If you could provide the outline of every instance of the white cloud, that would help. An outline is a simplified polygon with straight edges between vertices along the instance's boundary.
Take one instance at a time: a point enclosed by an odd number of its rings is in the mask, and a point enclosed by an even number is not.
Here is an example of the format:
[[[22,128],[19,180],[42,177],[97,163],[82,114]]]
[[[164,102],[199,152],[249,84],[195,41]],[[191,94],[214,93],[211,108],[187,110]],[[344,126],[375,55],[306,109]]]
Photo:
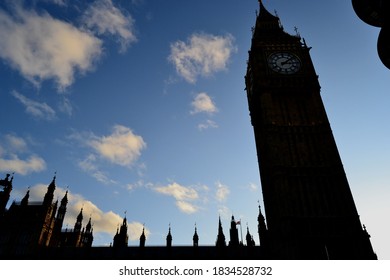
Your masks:
[[[173,196],[175,199],[180,200],[193,200],[198,198],[199,197],[197,192],[195,189],[188,187],[181,186],[181,185],[175,182],[167,186],[161,187],[156,187],[155,190],[160,193],[167,195]]]
[[[220,182],[217,182],[216,185],[217,190],[216,191],[216,197],[217,201],[221,202],[225,201],[230,193],[228,186],[224,185]]]
[[[17,4],[11,9],[13,16],[7,14],[4,10],[0,10],[0,50],[1,48],[0,57],[4,60],[13,68],[17,70],[27,79],[38,86],[42,80],[54,79],[60,91],[73,84],[75,73],[79,72],[83,73],[92,70],[94,61],[99,58],[102,52],[102,42],[91,34],[74,26],[67,22],[56,19],[46,13],[38,14],[36,12],[26,10]],[[63,1],[56,1],[59,3]]]
[[[259,188],[257,184],[253,183],[250,183],[249,185],[249,189],[254,192],[254,191],[258,191]]]
[[[129,44],[137,41],[134,31],[134,21],[130,15],[124,15],[122,11],[116,7],[114,5],[111,0],[96,0],[93,4],[89,6],[84,15],[83,20],[86,26],[94,31],[99,35],[109,34],[117,37],[121,46],[121,50],[122,52],[126,50]]]
[[[144,228],[144,225],[139,222],[131,222],[129,223],[128,224],[128,231],[129,239],[133,241],[138,240],[139,240],[140,237]],[[145,236],[147,239],[150,234],[150,230],[146,228],[145,229]]]
[[[89,132],[74,132],[66,138],[71,141],[75,141],[84,146],[91,148],[88,154],[78,161],[79,167],[100,182],[107,184],[117,184],[117,182],[109,178],[109,174],[101,170],[102,162],[107,161],[113,164],[129,168],[137,167],[139,173],[142,173],[146,167],[141,163],[135,165],[141,155],[142,150],[146,149],[146,144],[141,136],[134,134],[130,128],[120,125],[115,125],[112,130],[111,134],[107,136],[98,136]]]
[[[121,125],[115,125],[113,129],[113,133],[109,136],[95,137],[88,141],[88,145],[92,147],[98,155],[107,160],[115,164],[123,166],[130,166],[138,159],[141,154],[141,151],[146,148],[146,144],[141,136],[134,134],[131,129]]]
[[[25,106],[25,109],[27,113],[38,119],[51,120],[55,119],[56,115],[55,111],[48,105],[45,102],[41,103],[38,102],[28,98],[25,96],[21,94],[16,91],[13,91],[12,94],[15,98]]]
[[[174,197],[176,200],[176,204],[179,209],[180,210],[185,213],[190,214],[194,213],[198,211],[198,207],[191,203],[190,201],[194,201],[198,199],[199,199],[199,195],[197,191],[193,188],[189,187],[186,187],[174,182],[174,183],[171,184],[167,186],[159,187],[154,188],[155,191],[162,194]]]
[[[106,233],[114,237],[117,228],[123,221],[124,218],[110,210],[105,212],[96,205],[79,194],[75,194],[68,190],[68,201],[67,210],[63,226],[72,229],[80,212],[81,208],[83,209],[83,227],[87,224],[90,217],[93,227],[94,235],[101,233]],[[47,190],[47,185],[43,184],[37,184],[30,189],[30,194],[29,201],[43,201],[43,197]],[[143,226],[140,222],[134,221],[129,221],[128,217],[128,232],[130,240],[138,240],[142,232]],[[62,188],[57,185],[55,192],[55,196],[60,200],[65,196],[66,189]],[[147,237],[150,233],[149,229],[145,228],[145,234]]]
[[[177,73],[190,83],[195,83],[199,75],[200,76],[209,76],[216,72],[227,69],[227,65],[232,53],[236,52],[236,48],[234,45],[234,40],[233,36],[229,34],[225,36],[217,36],[206,34],[193,34],[186,43],[182,41],[178,41],[171,44],[171,53],[168,60],[175,65]]]
[[[29,153],[29,151],[27,143],[24,139],[17,136],[8,134],[3,137],[3,139],[0,139],[0,172],[14,172],[22,175],[26,175],[34,172],[38,172],[42,171],[46,169],[46,164],[44,160],[40,157],[34,154]],[[20,158],[21,154],[25,154],[29,154],[26,158],[22,159]]]
[[[184,201],[176,201],[176,204],[179,209],[183,212],[187,214],[191,214],[197,212],[198,210],[198,208],[194,205],[188,202]]]
[[[197,96],[196,96],[191,104],[193,108],[193,111],[192,109],[191,114],[201,113],[205,112],[206,113],[216,113],[218,110],[215,104],[207,93],[202,92],[202,93],[197,94]]]

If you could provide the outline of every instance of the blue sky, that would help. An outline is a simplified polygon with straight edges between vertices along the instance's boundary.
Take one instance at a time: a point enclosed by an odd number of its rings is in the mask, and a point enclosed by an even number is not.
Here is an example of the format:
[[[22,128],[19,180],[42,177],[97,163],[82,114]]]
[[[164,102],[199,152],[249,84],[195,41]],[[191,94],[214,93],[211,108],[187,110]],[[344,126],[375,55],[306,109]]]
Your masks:
[[[10,200],[20,200],[30,187],[30,200],[41,200],[56,171],[58,200],[69,190],[69,204],[65,226],[73,228],[76,215],[83,206],[85,221],[91,216],[94,226],[94,246],[109,245],[125,213],[129,223],[130,246],[138,246],[143,224],[147,230],[147,245],[164,245],[170,223],[174,245],[191,245],[196,222],[201,245],[215,244],[219,214],[227,237],[231,214],[242,221],[244,235],[248,226],[258,245],[257,227],[258,201],[262,204],[261,189],[253,133],[249,118],[244,81],[248,51],[258,3],[256,0],[170,1],[135,0],[43,0],[27,1],[20,0],[0,2],[0,92],[2,108],[0,112],[0,173],[14,172],[14,189]],[[390,226],[388,222],[390,194],[388,183],[390,179],[389,118],[389,71],[380,62],[376,52],[376,42],[379,30],[360,21],[355,14],[349,1],[265,0],[264,4],[272,12],[276,10],[287,32],[295,33],[294,26],[312,49],[311,53],[322,89],[322,96],[362,222],[367,226],[375,250],[381,259],[390,259]]]

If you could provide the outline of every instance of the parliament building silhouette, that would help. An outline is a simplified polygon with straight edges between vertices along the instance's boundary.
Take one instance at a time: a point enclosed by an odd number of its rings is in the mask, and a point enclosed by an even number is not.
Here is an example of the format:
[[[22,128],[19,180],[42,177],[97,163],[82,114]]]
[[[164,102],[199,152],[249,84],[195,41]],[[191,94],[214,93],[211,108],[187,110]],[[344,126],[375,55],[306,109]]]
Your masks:
[[[8,174],[0,183],[3,189],[0,193],[0,258],[7,259],[288,259],[316,259],[377,259],[365,227],[361,223],[331,129],[320,94],[320,85],[305,40],[298,34],[292,35],[285,32],[278,17],[268,12],[260,0],[260,8],[253,31],[245,79],[249,111],[254,132],[264,203],[265,218],[259,206],[258,221],[258,236],[261,244],[255,244],[252,234],[247,230],[245,245],[239,241],[237,223],[232,216],[229,234],[230,240],[226,241],[221,222],[219,221],[215,246],[200,246],[196,226],[193,237],[193,244],[188,246],[172,246],[172,237],[170,227],[166,239],[166,246],[147,246],[144,231],[140,237],[140,246],[128,246],[127,222],[126,217],[114,237],[112,247],[93,247],[93,230],[91,219],[82,228],[83,214],[81,208],[72,230],[62,229],[68,201],[67,192],[60,202],[54,202],[55,176],[49,185],[42,202],[29,202],[29,190],[20,202],[14,202],[6,209],[12,189],[13,177]]]

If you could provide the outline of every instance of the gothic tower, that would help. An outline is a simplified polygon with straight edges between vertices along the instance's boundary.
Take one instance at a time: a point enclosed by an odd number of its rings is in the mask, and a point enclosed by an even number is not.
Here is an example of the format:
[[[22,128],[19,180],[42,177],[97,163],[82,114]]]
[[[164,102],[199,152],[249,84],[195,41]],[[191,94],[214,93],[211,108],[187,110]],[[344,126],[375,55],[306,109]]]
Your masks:
[[[220,216],[219,219],[218,233],[216,243],[216,247],[221,248],[226,246],[225,235],[224,236],[221,220]]]
[[[376,255],[372,250],[368,237],[361,224],[320,94],[320,85],[309,53],[310,49],[299,35],[290,35],[284,31],[278,18],[268,12],[260,0],[260,10],[253,33],[245,80],[249,109],[254,132],[261,180],[267,225],[267,246],[272,254],[268,257],[279,259],[375,259]]]
[[[60,245],[60,238],[63,224],[65,216],[67,209],[68,197],[67,199],[68,192],[67,190],[64,196],[61,201],[60,207],[58,208],[57,215],[55,219],[55,221],[53,230],[53,234],[50,240],[50,246],[55,247],[61,246]]]
[[[169,225],[169,230],[168,234],[166,238],[166,246],[169,248],[173,247],[172,246],[172,237],[171,232],[171,228]]]
[[[194,247],[198,247],[199,245],[199,237],[197,232],[197,228],[195,224],[195,231],[193,237],[193,245]]]
[[[125,217],[119,231],[117,229],[117,232],[115,236],[114,237],[113,243],[113,247],[118,248],[124,248],[128,246],[128,239],[127,228],[128,230],[127,223],[127,218]]]

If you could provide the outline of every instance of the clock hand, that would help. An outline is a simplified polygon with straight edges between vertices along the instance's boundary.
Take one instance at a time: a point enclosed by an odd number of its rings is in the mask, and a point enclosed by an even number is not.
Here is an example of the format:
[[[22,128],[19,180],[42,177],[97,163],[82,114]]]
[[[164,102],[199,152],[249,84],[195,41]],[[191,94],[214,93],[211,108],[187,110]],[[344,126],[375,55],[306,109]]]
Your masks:
[[[290,64],[290,62],[292,59],[292,57],[283,62],[281,62],[281,65]]]

